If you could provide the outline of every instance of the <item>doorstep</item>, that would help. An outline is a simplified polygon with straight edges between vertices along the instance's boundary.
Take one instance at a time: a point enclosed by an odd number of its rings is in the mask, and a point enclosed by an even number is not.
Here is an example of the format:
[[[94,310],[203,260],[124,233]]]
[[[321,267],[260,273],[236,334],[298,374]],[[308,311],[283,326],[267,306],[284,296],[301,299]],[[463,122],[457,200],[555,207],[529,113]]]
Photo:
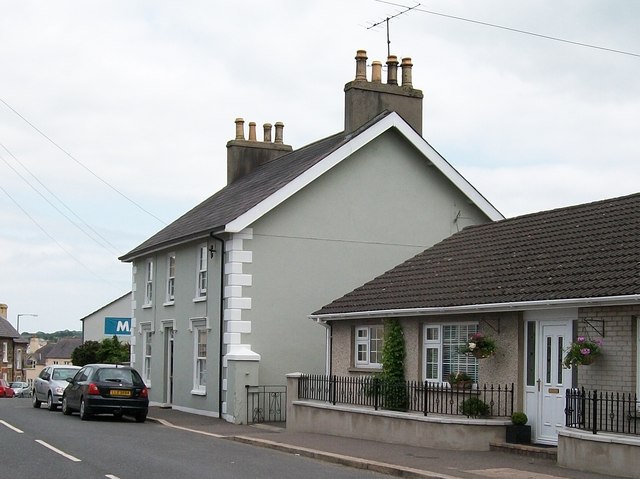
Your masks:
[[[556,461],[557,459],[557,446],[547,446],[523,444],[514,444],[501,442],[499,443],[490,443],[490,450],[495,451],[501,451],[525,456],[534,457]]]

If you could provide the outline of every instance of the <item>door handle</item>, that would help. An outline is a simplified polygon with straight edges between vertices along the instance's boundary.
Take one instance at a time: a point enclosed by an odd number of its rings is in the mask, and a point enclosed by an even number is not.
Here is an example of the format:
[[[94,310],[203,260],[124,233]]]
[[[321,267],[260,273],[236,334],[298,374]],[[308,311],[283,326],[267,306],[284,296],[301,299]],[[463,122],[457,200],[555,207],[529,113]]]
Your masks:
[[[539,393],[541,389],[541,381],[539,378],[537,381],[537,389]]]

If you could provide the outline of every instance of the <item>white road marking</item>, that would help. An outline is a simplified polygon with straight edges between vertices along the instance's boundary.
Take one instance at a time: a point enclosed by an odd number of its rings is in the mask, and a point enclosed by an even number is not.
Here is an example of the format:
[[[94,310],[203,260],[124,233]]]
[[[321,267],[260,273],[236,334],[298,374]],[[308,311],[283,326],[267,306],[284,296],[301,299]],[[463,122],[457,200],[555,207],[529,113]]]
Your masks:
[[[3,420],[0,420],[0,424],[2,424],[8,428],[18,433],[23,433],[23,431],[11,425]]]
[[[49,444],[41,440],[36,440],[36,442],[53,451],[70,460],[74,462],[81,462],[81,460],[60,450]]]
[[[120,479],[119,477],[114,475],[108,474],[104,476],[107,478],[110,479]]]

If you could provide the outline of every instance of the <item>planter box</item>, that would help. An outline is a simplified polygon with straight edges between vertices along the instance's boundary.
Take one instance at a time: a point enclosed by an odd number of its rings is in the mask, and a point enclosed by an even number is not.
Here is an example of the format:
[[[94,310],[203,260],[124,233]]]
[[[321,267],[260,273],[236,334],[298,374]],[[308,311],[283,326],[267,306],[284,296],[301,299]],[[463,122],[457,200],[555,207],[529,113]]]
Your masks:
[[[511,424],[506,426],[506,442],[514,444],[529,444],[531,441],[531,426],[527,425],[515,425]]]

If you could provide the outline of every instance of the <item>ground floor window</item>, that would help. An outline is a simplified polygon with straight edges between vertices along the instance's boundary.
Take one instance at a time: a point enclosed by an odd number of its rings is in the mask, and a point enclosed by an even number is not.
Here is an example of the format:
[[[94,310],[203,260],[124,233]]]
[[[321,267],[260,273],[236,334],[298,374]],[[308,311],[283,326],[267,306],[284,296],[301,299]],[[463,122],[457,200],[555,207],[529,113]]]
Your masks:
[[[384,339],[384,328],[382,324],[355,328],[355,363],[356,367],[382,368],[382,354]]]
[[[207,355],[207,330],[203,327],[195,327],[194,330],[194,391],[202,392],[206,392]]]
[[[470,336],[478,331],[478,326],[474,323],[460,323],[456,324],[428,324],[424,326],[423,335],[424,340],[423,351],[423,378],[429,382],[447,382],[449,375],[456,373],[464,373],[470,376],[474,382],[478,382],[478,361],[475,357],[459,353],[460,349],[465,346]]]

